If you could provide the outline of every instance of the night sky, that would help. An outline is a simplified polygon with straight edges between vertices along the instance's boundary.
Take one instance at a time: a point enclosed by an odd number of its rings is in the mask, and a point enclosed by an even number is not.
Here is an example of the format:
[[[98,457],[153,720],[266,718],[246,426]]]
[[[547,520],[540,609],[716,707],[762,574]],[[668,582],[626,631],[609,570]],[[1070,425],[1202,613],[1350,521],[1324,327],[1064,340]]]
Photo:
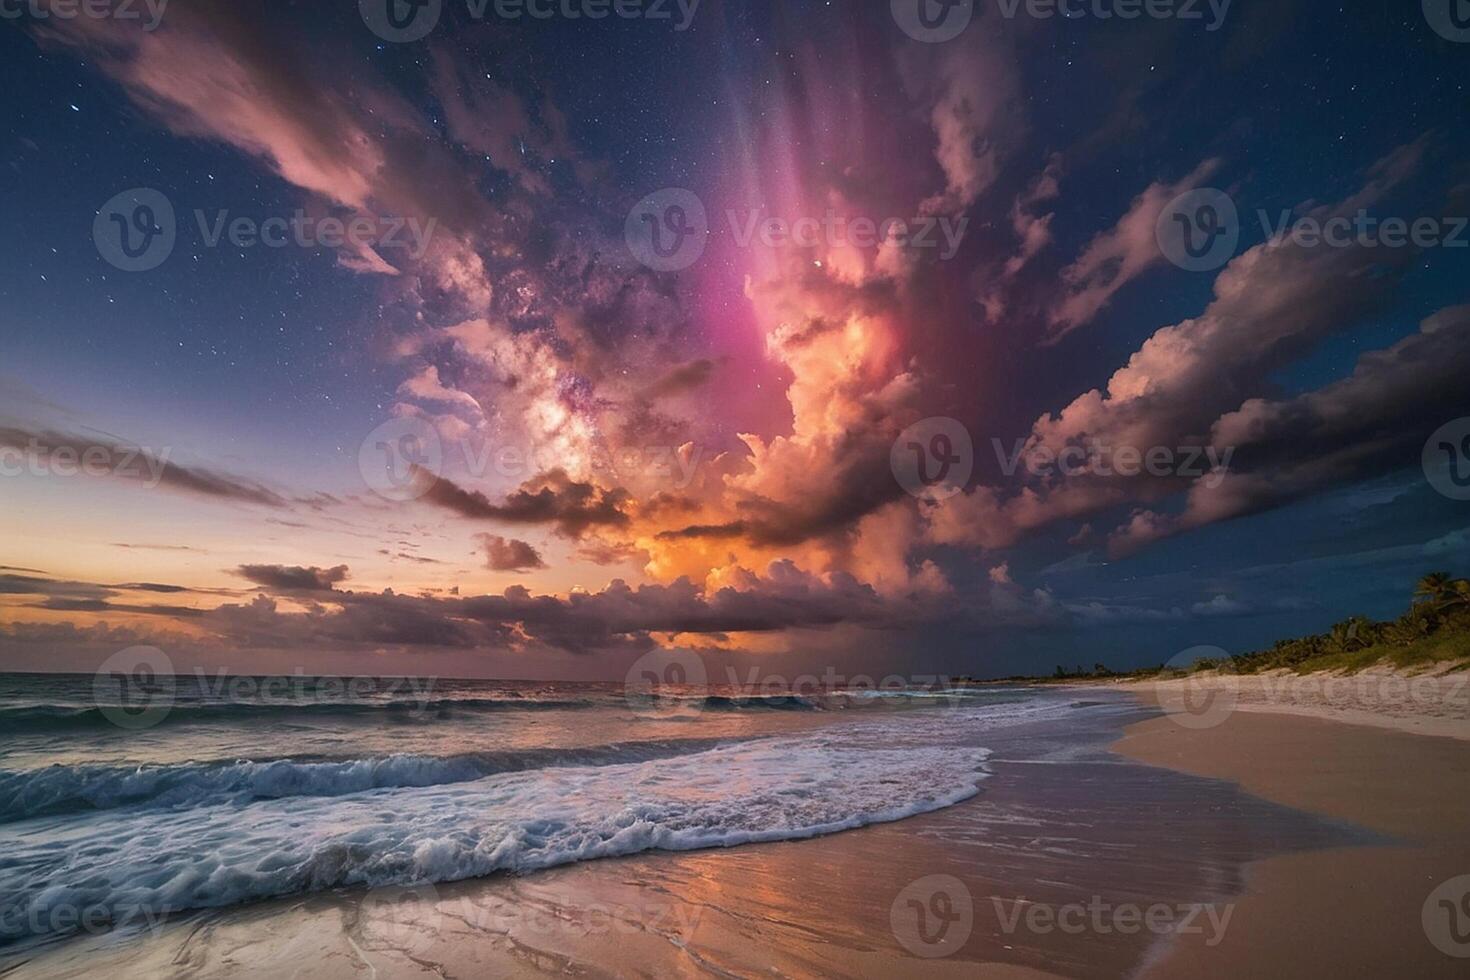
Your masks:
[[[668,18],[505,18],[450,0],[422,39],[389,41],[368,26],[372,2],[168,2],[155,26],[142,2],[63,20],[39,0],[0,19],[0,85],[5,93],[0,216],[0,668],[90,670],[123,647],[157,645],[182,666],[540,678],[618,678],[653,649],[696,650],[717,664],[999,675],[1077,665],[1142,666],[1202,645],[1240,652],[1356,614],[1395,615],[1424,571],[1470,571],[1470,512],[1425,440],[1470,413],[1470,182],[1470,40],[1430,25],[1434,4],[1241,0],[1199,19],[1038,19],[986,0],[954,39],[928,44],[902,29],[914,1],[661,4]],[[1360,215],[1432,222],[1438,242],[1268,240],[1282,214],[1319,223]],[[169,202],[175,244],[151,269],[120,269],[107,230],[135,218],[140,187]],[[1206,269],[1173,262],[1173,211],[1195,219],[1208,188],[1236,210],[1225,252]],[[209,241],[220,220],[257,225],[298,215],[311,230],[363,218],[374,233],[344,245]],[[930,227],[933,241],[858,242],[825,230],[797,243],[746,232],[767,217]],[[635,231],[669,218],[671,187],[704,211],[699,253],[661,261]],[[947,425],[967,435],[962,485],[916,483],[905,467]],[[1168,453],[1167,472],[1100,472],[1119,449]],[[1077,446],[1074,471],[1003,465],[1018,446],[1040,461]],[[65,460],[91,449],[95,473],[70,474]]]

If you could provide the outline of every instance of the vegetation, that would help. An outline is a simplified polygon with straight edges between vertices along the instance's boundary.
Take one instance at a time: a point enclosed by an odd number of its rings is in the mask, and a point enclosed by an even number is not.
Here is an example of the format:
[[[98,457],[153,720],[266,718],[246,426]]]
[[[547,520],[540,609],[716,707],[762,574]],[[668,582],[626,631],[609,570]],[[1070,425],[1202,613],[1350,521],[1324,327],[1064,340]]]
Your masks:
[[[1470,579],[1457,579],[1442,571],[1425,575],[1417,584],[1409,609],[1395,620],[1379,622],[1359,615],[1335,624],[1325,633],[1279,641],[1269,649],[1212,660],[1200,660],[1185,669],[1158,667],[1124,673],[1114,672],[1099,663],[1090,672],[1079,666],[1074,672],[1058,666],[1048,681],[1068,681],[1102,679],[1145,679],[1164,674],[1171,676],[1220,669],[1243,674],[1286,668],[1302,674],[1325,670],[1357,671],[1378,664],[1409,667],[1464,660],[1456,669],[1470,669]]]
[[[1381,623],[1358,615],[1334,625],[1327,633],[1280,641],[1268,650],[1233,656],[1228,667],[1242,674],[1287,667],[1301,673],[1332,669],[1357,670],[1380,663],[1403,667],[1470,658],[1470,580],[1452,578],[1447,573],[1436,572],[1425,575],[1418,583],[1409,609],[1399,618]]]

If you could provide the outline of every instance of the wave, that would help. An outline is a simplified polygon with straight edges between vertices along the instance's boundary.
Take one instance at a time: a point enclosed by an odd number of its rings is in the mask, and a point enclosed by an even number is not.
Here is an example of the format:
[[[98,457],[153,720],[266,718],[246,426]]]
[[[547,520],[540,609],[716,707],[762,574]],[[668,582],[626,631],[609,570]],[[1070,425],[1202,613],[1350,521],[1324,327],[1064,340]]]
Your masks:
[[[0,729],[17,735],[29,731],[57,731],[117,727],[119,718],[149,710],[154,715],[148,725],[251,721],[297,715],[325,720],[335,718],[427,723],[452,720],[466,713],[517,711],[574,710],[590,708],[660,708],[722,711],[760,710],[805,711],[823,710],[814,699],[793,695],[642,695],[636,693],[577,698],[525,698],[517,697],[453,698],[382,701],[294,701],[244,702],[236,701],[171,703],[166,699],[132,705],[38,704],[0,708]]]
[[[55,729],[115,726],[119,713],[138,713],[146,709],[158,714],[157,723],[182,723],[238,719],[245,720],[293,714],[359,716],[381,715],[405,720],[450,718],[455,711],[534,710],[572,709],[595,706],[598,702],[583,699],[450,698],[440,699],[384,701],[297,701],[241,702],[237,701],[170,703],[166,698],[129,706],[118,704],[94,705],[42,704],[0,709],[0,727]]]
[[[141,766],[57,765],[30,771],[0,771],[0,824],[46,816],[125,807],[181,808],[227,802],[242,804],[255,800],[294,797],[330,797],[394,787],[422,787],[466,782],[501,773],[562,766],[591,766],[652,760],[705,750],[722,742],[713,738],[625,742],[574,748],[536,748],[508,751],[468,753],[444,757],[405,754],[353,759],[285,759]]]
[[[735,710],[762,709],[786,711],[806,711],[823,710],[822,705],[812,698],[795,695],[779,695],[773,694],[744,696],[726,695],[709,695],[701,697],[687,698],[676,697],[659,699],[680,702],[691,701],[711,710]]]
[[[0,922],[0,941],[12,942],[53,932],[59,909],[118,922],[141,911],[156,916],[344,886],[418,885],[510,872],[522,873],[578,861],[653,850],[683,850],[810,837],[940,809],[975,795],[985,777],[986,749],[947,746],[885,747],[882,740],[829,735],[743,741],[664,759],[503,773],[457,784],[377,789],[338,797],[298,797],[167,810],[112,810],[57,821],[44,832],[18,833],[0,863],[0,892],[16,898]]]

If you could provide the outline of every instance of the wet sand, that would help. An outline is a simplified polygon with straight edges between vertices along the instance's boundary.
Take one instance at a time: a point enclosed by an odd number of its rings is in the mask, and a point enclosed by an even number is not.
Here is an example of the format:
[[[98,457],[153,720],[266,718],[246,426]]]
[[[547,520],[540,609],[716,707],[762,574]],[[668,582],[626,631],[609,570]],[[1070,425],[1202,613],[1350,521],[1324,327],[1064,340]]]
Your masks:
[[[1465,814],[1470,795],[1470,757],[1461,743],[1303,719],[1238,712],[1217,728],[1192,732],[1146,709],[1086,708],[1077,714],[1083,732],[1016,731],[999,740],[980,796],[937,813],[809,840],[587,862],[522,877],[505,876],[423,888],[331,892],[173,921],[149,935],[80,938],[13,968],[9,977],[191,977],[778,976],[903,977],[1464,976],[1466,964],[1435,951],[1420,925],[1420,908],[1436,883],[1470,870]],[[1139,925],[1151,909],[1174,918],[1154,930]]]
[[[1237,711],[1216,728],[1189,730],[1163,717],[1132,726],[1114,749],[1131,758],[1180,771],[1233,780],[1252,794],[1377,831],[1393,839],[1391,844],[1271,858],[1250,866],[1231,930],[1216,948],[1206,948],[1191,937],[1182,937],[1146,975],[1154,977],[1298,976],[1303,977],[1464,977],[1470,974],[1470,959],[1450,957],[1430,943],[1422,919],[1425,903],[1436,886],[1453,877],[1470,874],[1470,753],[1461,739],[1428,737],[1290,715]]]

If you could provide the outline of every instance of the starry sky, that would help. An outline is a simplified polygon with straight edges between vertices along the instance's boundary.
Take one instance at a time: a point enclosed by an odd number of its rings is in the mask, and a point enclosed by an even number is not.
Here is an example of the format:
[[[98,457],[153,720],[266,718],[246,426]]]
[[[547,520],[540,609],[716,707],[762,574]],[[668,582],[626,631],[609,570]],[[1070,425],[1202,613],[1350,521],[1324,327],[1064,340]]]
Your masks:
[[[1003,675],[1077,665],[1144,666],[1201,645],[1243,651],[1356,614],[1395,615],[1424,571],[1470,572],[1470,512],[1422,462],[1430,434],[1470,414],[1470,231],[1452,236],[1470,206],[1466,118],[1470,47],[1436,29],[1419,3],[1234,2],[1222,20],[1036,19],[978,0],[958,37],[930,43],[906,28],[905,4],[710,0],[642,18],[508,18],[448,0],[422,38],[394,40],[370,23],[373,3],[171,0],[152,24],[146,5],[110,3],[107,17],[60,17],[44,1],[0,21],[0,153],[0,668],[88,670],[130,645],[157,645],[178,663],[264,671],[609,679],[652,650],[690,650],[729,666]],[[1336,246],[1273,237],[1277,223],[1360,215],[1436,221],[1444,241],[1398,245],[1360,237]],[[1217,191],[1237,210],[1227,251],[1205,269],[1172,260],[1169,210]],[[172,247],[147,269],[124,268],[107,230],[161,197],[171,211]],[[637,231],[668,217],[669,193],[698,203],[697,251],[663,263]],[[933,228],[934,241],[748,233],[801,218]],[[963,476],[914,484],[909,444],[939,454],[939,431],[962,434]],[[294,218],[321,233],[275,246],[210,230]],[[1124,475],[1099,465],[1123,448],[1171,453],[1165,469]],[[1075,447],[1075,469],[1006,465],[1017,449],[1040,461]],[[324,230],[357,219],[373,232],[334,244]],[[91,472],[66,468],[91,450]]]

